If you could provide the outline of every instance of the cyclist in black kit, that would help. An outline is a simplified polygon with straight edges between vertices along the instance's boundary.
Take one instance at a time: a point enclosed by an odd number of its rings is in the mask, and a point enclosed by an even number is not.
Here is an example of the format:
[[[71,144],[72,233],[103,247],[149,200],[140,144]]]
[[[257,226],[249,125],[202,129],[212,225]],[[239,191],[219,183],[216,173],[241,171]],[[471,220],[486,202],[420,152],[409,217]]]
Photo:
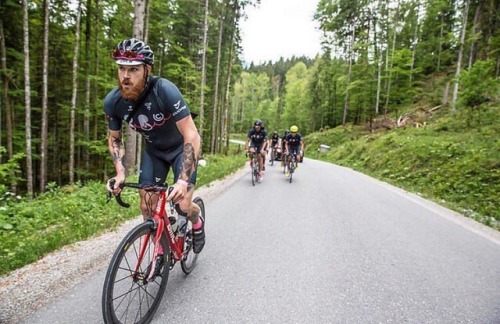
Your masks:
[[[286,148],[286,138],[290,132],[288,129],[286,130],[285,131],[283,137],[281,139],[281,143],[283,155],[285,154]]]
[[[121,41],[112,53],[112,57],[118,65],[118,85],[108,93],[104,101],[104,107],[109,129],[108,145],[117,174],[114,178],[118,185],[111,187],[108,181],[107,189],[116,195],[120,192],[119,184],[124,182],[126,176],[123,161],[125,154],[125,147],[122,138],[122,122],[132,115],[127,125],[143,136],[146,144],[142,154],[139,182],[152,185],[158,184],[163,185],[170,168],[173,168],[174,178],[173,190],[166,199],[177,204],[178,213],[185,216],[192,222],[194,235],[193,249],[195,253],[200,253],[205,244],[204,221],[200,215],[200,209],[192,201],[197,175],[196,169],[200,148],[200,137],[189,110],[178,88],[169,80],[162,78],[155,78],[156,84],[150,74],[154,61],[154,55],[148,44],[133,38]],[[151,217],[145,196],[145,191],[141,189],[141,208],[144,219]],[[152,89],[134,114],[133,109],[135,103],[150,84],[154,84]],[[157,260],[158,270],[163,264],[163,258]]]
[[[286,136],[285,140],[286,150],[285,150],[287,158],[287,171],[289,170],[291,158],[294,154],[296,157],[297,164],[296,168],[298,167],[298,163],[301,159],[304,147],[304,142],[300,133],[298,133],[298,127],[294,124],[290,129],[290,133]],[[288,171],[287,176],[289,175]]]
[[[259,180],[262,181],[263,177],[262,171],[264,167],[266,152],[268,144],[268,138],[266,130],[263,129],[263,125],[261,120],[257,119],[254,123],[254,127],[248,132],[245,144],[245,151],[249,153],[251,164],[254,153],[258,154],[259,174]]]
[[[278,149],[277,151],[278,147],[279,136],[277,131],[274,131],[270,139],[270,151],[274,149],[276,149],[276,153],[277,155]],[[276,160],[276,156],[274,157]]]

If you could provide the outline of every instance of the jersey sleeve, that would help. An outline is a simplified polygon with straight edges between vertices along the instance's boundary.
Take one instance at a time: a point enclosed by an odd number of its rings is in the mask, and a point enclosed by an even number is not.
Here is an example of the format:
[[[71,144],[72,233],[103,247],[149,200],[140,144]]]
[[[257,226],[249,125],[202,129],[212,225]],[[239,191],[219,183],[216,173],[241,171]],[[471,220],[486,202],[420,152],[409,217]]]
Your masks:
[[[105,97],[104,101],[103,105],[104,105],[105,114],[108,124],[108,128],[111,130],[116,131],[121,130],[122,120],[119,116],[115,114],[115,103],[116,103],[113,95],[111,94],[114,92],[111,92]]]
[[[171,114],[176,122],[190,115],[190,111],[180,91],[175,84],[168,80],[163,78],[158,81],[156,86],[158,95],[164,105],[163,110],[164,108],[167,114]]]

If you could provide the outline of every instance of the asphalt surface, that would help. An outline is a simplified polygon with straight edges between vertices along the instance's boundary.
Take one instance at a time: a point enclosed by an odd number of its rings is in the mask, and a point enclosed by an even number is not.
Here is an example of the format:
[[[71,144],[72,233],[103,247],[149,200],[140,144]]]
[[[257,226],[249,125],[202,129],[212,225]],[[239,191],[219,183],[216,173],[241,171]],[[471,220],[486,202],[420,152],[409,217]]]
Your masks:
[[[247,173],[224,192],[206,204],[207,220],[206,227],[207,243],[198,260],[197,268],[186,277],[178,265],[172,270],[164,299],[152,323],[495,323],[500,323],[500,236],[496,232],[432,203],[348,169],[306,158],[290,184],[279,166],[267,166],[263,182],[252,186],[249,167]],[[79,285],[51,304],[25,319],[22,323],[102,323],[101,306],[102,286],[106,269],[102,267]]]

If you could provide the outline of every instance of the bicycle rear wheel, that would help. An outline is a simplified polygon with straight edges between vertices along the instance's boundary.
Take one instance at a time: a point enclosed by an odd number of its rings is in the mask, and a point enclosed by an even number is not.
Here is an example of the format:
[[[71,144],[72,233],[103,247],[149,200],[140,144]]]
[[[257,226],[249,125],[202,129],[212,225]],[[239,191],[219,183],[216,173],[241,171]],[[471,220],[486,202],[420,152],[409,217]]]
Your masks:
[[[188,222],[187,227],[185,234],[184,251],[184,257],[181,261],[181,268],[183,272],[187,275],[194,269],[198,256],[192,249],[193,243],[192,244],[193,238],[192,226],[191,222]],[[193,198],[193,203],[197,204],[200,209],[200,215],[205,223],[204,225],[206,230],[206,219],[204,203],[200,197]]]
[[[119,245],[113,256],[107,271],[103,288],[102,303],[103,318],[105,323],[149,323],[153,317],[161,301],[165,291],[169,274],[170,252],[166,236],[162,235],[160,242],[164,252],[164,262],[157,275],[148,282],[147,280],[152,264],[156,262],[153,258],[155,230],[153,222],[147,221],[137,226],[129,232]],[[144,249],[144,254],[136,272],[135,270],[141,249]]]

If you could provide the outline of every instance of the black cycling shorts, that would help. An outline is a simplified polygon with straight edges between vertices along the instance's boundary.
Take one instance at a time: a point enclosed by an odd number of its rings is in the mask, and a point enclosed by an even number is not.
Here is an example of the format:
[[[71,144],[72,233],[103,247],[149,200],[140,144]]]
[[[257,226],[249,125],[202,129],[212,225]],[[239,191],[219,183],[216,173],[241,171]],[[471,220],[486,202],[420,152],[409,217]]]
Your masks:
[[[262,150],[263,143],[258,144],[251,142],[250,145],[250,147],[254,147],[255,148],[257,153],[261,153],[261,148]]]
[[[300,153],[300,147],[289,147],[289,154],[292,155],[299,155]]]
[[[174,184],[177,180],[182,170],[182,162],[183,144],[174,150],[166,152],[164,151],[160,151],[147,147],[143,151],[139,179],[139,183],[150,185],[156,184],[163,185],[171,167],[172,167],[174,174]],[[188,182],[194,184],[196,184],[197,171],[195,169]]]

